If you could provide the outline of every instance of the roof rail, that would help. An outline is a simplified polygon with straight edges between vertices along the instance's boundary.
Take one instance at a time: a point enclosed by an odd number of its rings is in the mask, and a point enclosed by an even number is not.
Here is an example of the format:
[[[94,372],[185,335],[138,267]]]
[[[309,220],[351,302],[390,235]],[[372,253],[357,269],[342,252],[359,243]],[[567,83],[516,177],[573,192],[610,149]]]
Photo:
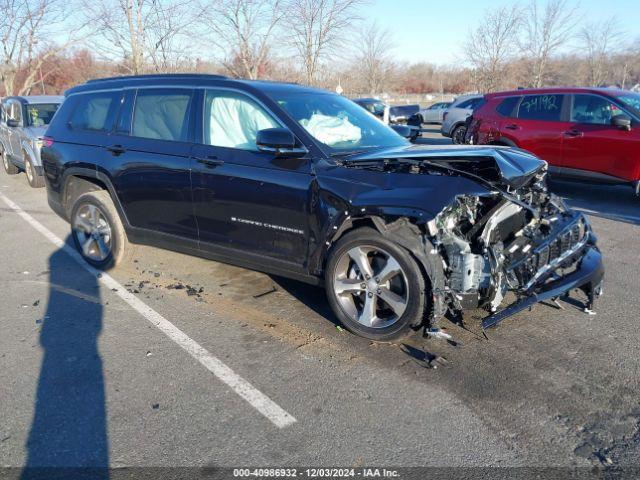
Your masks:
[[[95,83],[108,81],[123,80],[150,79],[157,79],[168,78],[181,79],[179,78],[188,79],[206,78],[213,79],[228,79],[228,77],[222,75],[210,74],[180,73],[174,73],[170,74],[154,74],[132,75],[115,76],[88,80],[87,83]]]

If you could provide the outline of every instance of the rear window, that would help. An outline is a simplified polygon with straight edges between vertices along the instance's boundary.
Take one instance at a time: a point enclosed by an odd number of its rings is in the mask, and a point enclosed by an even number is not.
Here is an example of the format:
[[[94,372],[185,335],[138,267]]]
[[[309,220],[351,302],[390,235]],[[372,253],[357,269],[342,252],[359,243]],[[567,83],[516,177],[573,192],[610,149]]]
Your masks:
[[[111,131],[113,125],[115,113],[120,100],[121,92],[101,92],[99,93],[85,94],[80,96],[76,103],[73,113],[69,122],[71,128],[85,130],[100,132]]]
[[[495,110],[502,116],[505,117],[514,117],[514,111],[521,97],[508,97],[502,100],[502,101]]]
[[[27,107],[28,121],[31,126],[39,127],[49,125],[60,104],[56,103],[50,104],[29,104]]]
[[[147,89],[139,90],[136,97],[132,124],[131,135],[137,137],[173,141],[190,141],[190,110],[192,91],[184,89]]]
[[[563,99],[564,95],[556,94],[544,94],[542,95],[534,95],[524,96],[518,108],[518,118],[522,119],[546,121],[560,121]]]

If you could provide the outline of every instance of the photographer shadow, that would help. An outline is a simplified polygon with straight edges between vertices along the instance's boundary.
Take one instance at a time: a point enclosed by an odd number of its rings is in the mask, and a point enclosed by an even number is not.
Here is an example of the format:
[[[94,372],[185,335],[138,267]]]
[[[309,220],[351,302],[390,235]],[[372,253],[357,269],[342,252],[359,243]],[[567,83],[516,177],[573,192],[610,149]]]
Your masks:
[[[97,342],[102,328],[103,308],[96,277],[80,266],[64,250],[56,250],[49,259],[50,282],[48,302],[40,333],[40,344],[43,350],[42,363],[38,381],[33,419],[26,447],[27,459],[21,476],[23,480],[39,478],[80,478],[107,479],[109,460],[103,368]]]

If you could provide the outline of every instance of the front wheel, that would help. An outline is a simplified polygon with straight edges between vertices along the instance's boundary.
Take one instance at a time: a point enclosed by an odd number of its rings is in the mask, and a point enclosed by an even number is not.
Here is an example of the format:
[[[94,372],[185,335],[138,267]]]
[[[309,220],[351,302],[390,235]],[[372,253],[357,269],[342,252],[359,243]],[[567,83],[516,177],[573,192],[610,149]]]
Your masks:
[[[325,283],[329,302],[335,314],[345,327],[354,333],[373,340],[390,340],[408,333],[410,326],[418,326],[422,324],[426,308],[425,279],[418,265],[409,252],[400,246],[388,240],[375,230],[370,228],[362,228],[348,233],[337,242],[330,255],[325,272]]]
[[[104,270],[117,266],[125,260],[125,255],[131,255],[131,247],[127,240],[125,231],[113,202],[108,192],[101,190],[83,194],[77,198],[72,207],[70,217],[73,241],[78,251],[87,262],[96,268]]]
[[[25,154],[24,160],[25,164],[25,171],[29,185],[33,188],[40,188],[44,187],[44,177],[38,175],[29,157]]]
[[[19,169],[11,162],[8,155],[4,150],[5,149],[0,149],[0,155],[2,159],[3,166],[7,174],[12,175],[19,173]]]
[[[453,130],[452,136],[452,140],[454,144],[464,144],[466,135],[467,128],[465,125],[461,125],[457,127]]]

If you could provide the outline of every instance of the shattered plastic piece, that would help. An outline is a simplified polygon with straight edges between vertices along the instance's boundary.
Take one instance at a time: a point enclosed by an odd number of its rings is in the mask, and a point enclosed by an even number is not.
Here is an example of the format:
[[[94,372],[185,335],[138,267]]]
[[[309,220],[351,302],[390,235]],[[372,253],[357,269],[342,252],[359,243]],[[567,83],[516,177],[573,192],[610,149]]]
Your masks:
[[[153,355],[151,351],[147,351],[146,354],[147,358],[148,357]]]
[[[339,332],[343,332],[344,330],[341,326],[337,325],[336,324],[336,328]]]
[[[159,409],[159,405],[160,407],[159,403],[154,403],[156,404],[152,404],[152,409],[156,410]]]
[[[36,300],[33,304],[34,307],[38,306],[40,302],[39,298],[38,300]]]
[[[442,328],[430,328],[426,331],[426,335],[431,338],[434,338],[448,340],[452,340],[453,338],[451,335],[446,332],[446,329]]]
[[[594,316],[596,315],[596,312],[586,307],[585,307],[583,311],[585,313],[589,315]]]

